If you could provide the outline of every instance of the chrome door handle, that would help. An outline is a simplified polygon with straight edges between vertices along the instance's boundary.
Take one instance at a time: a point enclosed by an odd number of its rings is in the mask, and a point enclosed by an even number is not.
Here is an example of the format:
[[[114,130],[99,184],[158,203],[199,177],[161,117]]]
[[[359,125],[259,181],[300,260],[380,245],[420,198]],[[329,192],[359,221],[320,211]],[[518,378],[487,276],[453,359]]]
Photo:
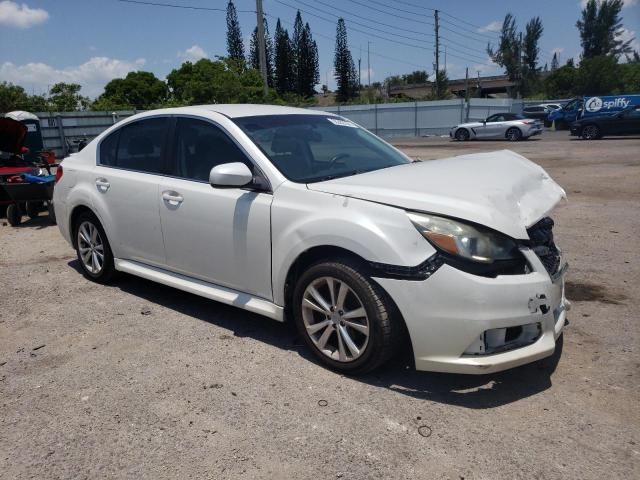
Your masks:
[[[109,189],[110,185],[110,183],[104,178],[96,178],[95,183],[97,187],[101,192],[105,192]]]
[[[184,199],[183,196],[176,192],[172,191],[166,191],[162,193],[162,199],[170,204],[174,206],[178,205],[183,202]]]

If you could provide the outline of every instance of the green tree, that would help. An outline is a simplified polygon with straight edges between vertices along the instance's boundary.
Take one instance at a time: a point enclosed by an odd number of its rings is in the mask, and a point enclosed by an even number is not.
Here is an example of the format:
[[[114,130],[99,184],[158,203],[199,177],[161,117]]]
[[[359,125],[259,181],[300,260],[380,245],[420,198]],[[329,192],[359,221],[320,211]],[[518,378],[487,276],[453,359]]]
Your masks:
[[[599,56],[591,58],[583,58],[577,71],[575,83],[575,93],[581,95],[604,95],[612,93],[620,85],[619,66],[615,57],[611,56]]]
[[[90,102],[88,98],[80,95],[81,85],[73,83],[67,83],[61,82],[54,84],[50,91],[49,103],[52,110],[60,112],[80,110],[88,108]]]
[[[540,17],[534,17],[526,24],[522,47],[523,63],[527,69],[529,74],[536,74],[539,70],[538,62],[539,58],[540,50],[538,45],[544,29]]]
[[[640,57],[635,60],[627,63],[619,65],[619,72],[620,84],[618,89],[619,93],[640,92]]]
[[[337,24],[334,66],[334,73],[337,85],[336,98],[338,102],[345,102],[352,98],[356,95],[357,87],[357,74],[351,53],[348,47],[347,32],[344,20],[340,17]]]
[[[551,72],[543,81],[545,94],[549,98],[566,98],[576,95],[575,91],[575,86],[577,70],[573,64],[573,61]]]
[[[291,42],[293,57],[292,63],[295,80],[295,90],[297,94],[306,97],[311,97],[315,92],[314,87],[319,81],[318,51],[316,42],[313,39],[308,22],[304,25],[300,11],[298,11],[295,18],[293,36]]]
[[[402,76],[402,80],[407,84],[422,84],[427,83],[428,79],[428,72],[425,70],[417,70]]]
[[[583,58],[587,59],[608,54],[617,58],[621,55],[632,52],[631,44],[634,39],[622,40],[623,26],[622,19],[620,14],[624,4],[623,0],[603,0],[599,2],[595,0],[588,0],[576,25],[580,34]]]
[[[94,102],[93,109],[108,110],[106,109],[127,108],[148,109],[160,105],[167,99],[168,91],[166,83],[160,80],[152,72],[139,71],[134,72],[129,72],[125,78],[112,80],[105,86],[104,93]]]
[[[240,70],[234,60],[226,59],[214,61],[207,59],[201,59],[195,63],[185,62],[180,68],[172,70],[167,77],[167,82],[175,102],[179,104],[243,103],[260,103],[274,101],[273,94],[265,99],[262,88],[262,79],[260,73],[254,69]]]
[[[227,35],[227,50],[228,56],[239,68],[244,68],[245,64],[245,57],[243,40],[235,6],[232,0],[229,0],[226,11]]]
[[[496,50],[490,43],[487,46],[487,52],[493,61],[505,69],[505,72],[511,81],[518,80],[520,72],[520,62],[519,58],[520,54],[520,48],[515,17],[511,13],[507,13],[504,18],[499,40]]]
[[[437,74],[437,80],[438,80],[437,84],[438,88],[434,92],[433,98],[436,100],[446,99],[449,98],[448,82],[449,82],[448,76],[445,69],[441,69]]]
[[[265,42],[267,76],[268,86],[272,89],[274,86],[274,46],[273,41],[269,34],[268,23],[266,17],[263,17]],[[260,71],[258,36],[258,29],[255,27],[250,40],[249,66],[254,69]]]
[[[23,87],[4,81],[0,85],[0,113],[6,113],[15,110],[19,110],[26,109],[28,104],[28,96]]]
[[[552,59],[551,66],[551,70],[552,72],[558,69],[559,67],[558,53],[556,52],[554,52]]]
[[[276,89],[279,94],[283,94],[294,90],[293,56],[291,43],[289,37],[288,31],[282,28],[279,18],[276,25],[274,46],[275,50],[275,83]]]

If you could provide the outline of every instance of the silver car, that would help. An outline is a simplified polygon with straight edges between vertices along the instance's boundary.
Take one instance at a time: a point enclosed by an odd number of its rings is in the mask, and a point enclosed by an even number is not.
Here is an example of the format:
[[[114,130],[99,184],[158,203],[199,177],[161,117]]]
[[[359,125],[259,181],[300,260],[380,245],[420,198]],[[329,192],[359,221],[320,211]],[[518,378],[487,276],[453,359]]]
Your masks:
[[[526,118],[521,115],[513,113],[500,113],[489,116],[486,120],[466,123],[458,125],[452,128],[449,135],[453,139],[460,141],[464,141],[472,139],[506,139],[510,141],[517,141],[541,134],[543,130],[543,124],[540,120]]]

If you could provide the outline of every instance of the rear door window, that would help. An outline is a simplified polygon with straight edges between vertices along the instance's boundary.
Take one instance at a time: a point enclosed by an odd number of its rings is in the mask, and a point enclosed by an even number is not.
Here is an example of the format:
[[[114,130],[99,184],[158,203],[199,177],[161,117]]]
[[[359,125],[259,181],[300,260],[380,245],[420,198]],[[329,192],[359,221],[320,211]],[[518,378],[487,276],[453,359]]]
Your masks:
[[[100,147],[100,164],[148,173],[167,173],[167,169],[164,161],[163,150],[167,131],[168,121],[167,117],[140,120],[124,126],[103,140]]]

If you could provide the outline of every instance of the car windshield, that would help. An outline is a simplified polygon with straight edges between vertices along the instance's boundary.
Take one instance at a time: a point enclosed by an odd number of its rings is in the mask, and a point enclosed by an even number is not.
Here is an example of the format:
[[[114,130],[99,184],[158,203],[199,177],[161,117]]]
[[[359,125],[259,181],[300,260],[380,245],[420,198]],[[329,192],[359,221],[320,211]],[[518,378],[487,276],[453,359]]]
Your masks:
[[[409,163],[411,160],[364,129],[351,122],[340,117],[319,115],[289,114],[237,118],[233,121],[246,133],[285,177],[292,181],[300,183],[309,183],[333,179]]]

